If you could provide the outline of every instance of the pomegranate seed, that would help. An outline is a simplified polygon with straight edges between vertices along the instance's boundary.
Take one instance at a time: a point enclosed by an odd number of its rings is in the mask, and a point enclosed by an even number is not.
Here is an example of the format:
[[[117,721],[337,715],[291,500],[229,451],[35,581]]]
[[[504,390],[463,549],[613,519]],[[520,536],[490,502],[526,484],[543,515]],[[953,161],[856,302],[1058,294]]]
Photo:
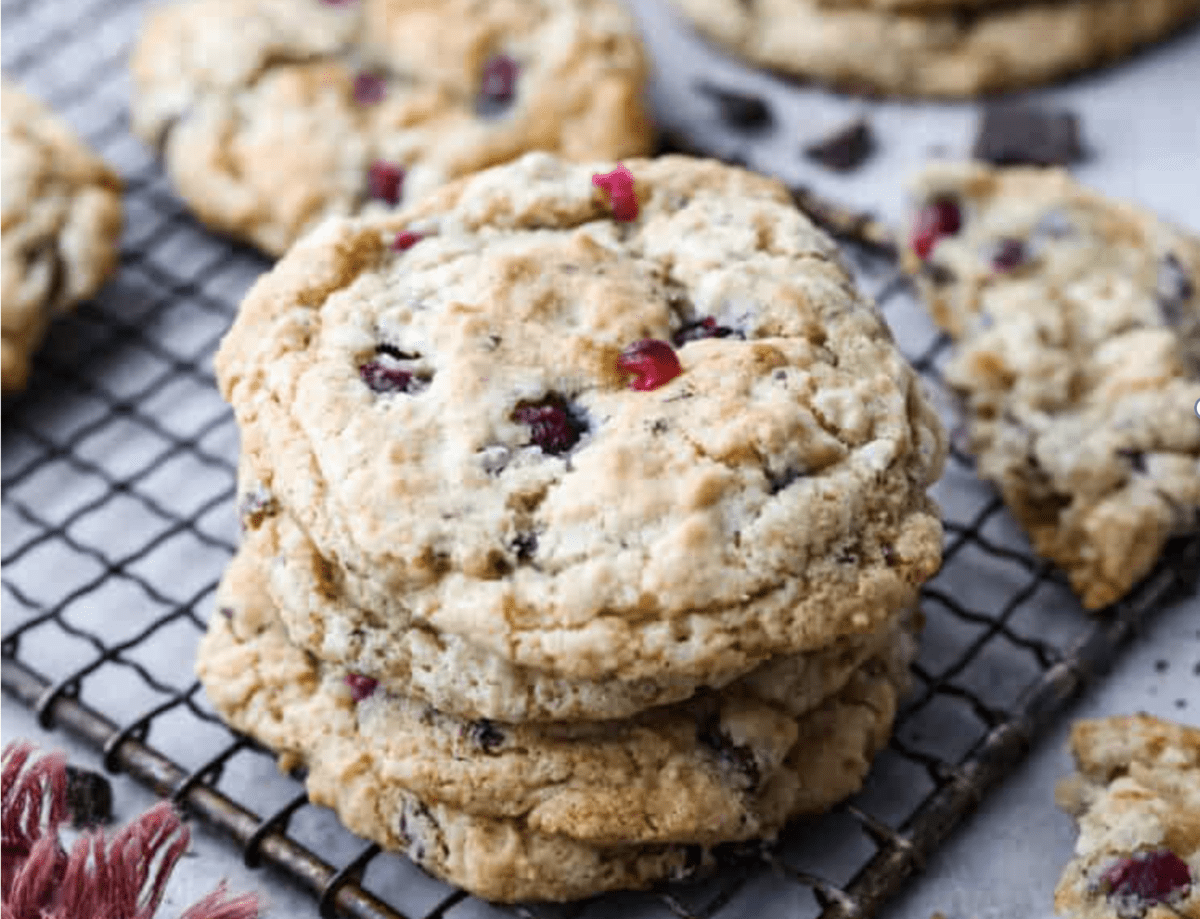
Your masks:
[[[386,81],[384,77],[378,74],[364,71],[359,73],[355,76],[353,87],[353,96],[356,102],[362,105],[373,105],[382,101],[386,94]]]
[[[408,250],[423,238],[422,234],[409,231],[401,231],[396,236],[391,245],[392,250],[400,252]]]
[[[638,206],[632,174],[625,166],[618,164],[615,170],[607,174],[596,174],[592,176],[592,184],[608,192],[614,220],[626,222],[636,220],[638,215]]]
[[[569,415],[564,406],[556,400],[547,400],[542,403],[519,405],[513,414],[514,421],[531,426],[531,441],[544,452],[551,455],[559,455],[568,451],[578,442],[580,431]]]
[[[671,345],[664,341],[653,339],[645,339],[628,346],[621,354],[618,360],[618,365],[621,370],[634,375],[634,379],[630,386],[634,391],[649,391],[659,388],[682,373],[682,367]]]
[[[1101,884],[1107,888],[1109,897],[1134,896],[1148,903],[1156,903],[1167,899],[1173,894],[1189,887],[1192,881],[1188,865],[1171,851],[1165,848],[1146,852],[1121,859],[1105,870],[1101,877]]]
[[[380,362],[374,360],[360,366],[359,371],[361,378],[373,392],[384,394],[408,392],[413,376],[411,372],[386,366]]]
[[[491,58],[484,64],[480,95],[490,101],[499,103],[508,102],[514,97],[519,68],[515,60],[505,54],[497,54]]]
[[[923,260],[928,258],[940,237],[957,234],[961,228],[961,211],[955,202],[945,199],[940,199],[925,205],[918,214],[915,223],[911,243],[914,253]]]
[[[393,205],[399,202],[405,174],[404,169],[399,165],[379,160],[371,164],[368,175],[369,189],[371,197]]]
[[[350,689],[353,701],[360,702],[372,695],[378,686],[378,680],[356,673],[347,673],[344,677],[344,682]]]

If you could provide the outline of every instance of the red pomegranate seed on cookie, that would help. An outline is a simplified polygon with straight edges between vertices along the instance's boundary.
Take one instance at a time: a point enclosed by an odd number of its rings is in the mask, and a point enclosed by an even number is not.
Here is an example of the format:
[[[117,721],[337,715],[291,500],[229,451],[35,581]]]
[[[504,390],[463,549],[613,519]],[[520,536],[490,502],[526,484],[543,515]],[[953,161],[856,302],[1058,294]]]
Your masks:
[[[629,346],[622,352],[618,360],[618,365],[622,371],[635,375],[630,388],[639,391],[649,391],[659,388],[682,373],[682,368],[674,351],[667,342],[655,339],[644,339]]]
[[[484,66],[481,84],[480,95],[493,102],[502,103],[511,101],[515,94],[519,67],[515,60],[504,54],[497,54],[488,59]]]
[[[405,174],[404,169],[396,164],[381,160],[377,160],[369,166],[368,180],[371,197],[393,205],[399,202]]]
[[[353,87],[353,96],[356,102],[362,105],[373,105],[382,101],[386,94],[386,81],[384,77],[376,73],[362,71],[355,76]]]
[[[423,238],[422,234],[409,231],[401,231],[396,236],[391,245],[392,250],[400,252],[408,250]]]
[[[412,382],[413,374],[407,371],[387,366],[375,359],[359,366],[359,373],[362,380],[373,392],[384,394],[408,392]]]
[[[914,253],[923,260],[929,257],[938,240],[942,237],[956,234],[961,228],[961,211],[956,203],[947,199],[938,199],[924,206],[918,214],[915,223],[911,243]]]
[[[1163,848],[1142,853],[1118,860],[1101,875],[1101,885],[1107,888],[1109,897],[1135,897],[1146,903],[1159,903],[1190,887],[1192,880],[1188,865],[1170,850]]]
[[[632,173],[624,166],[619,163],[615,170],[607,174],[593,174],[592,184],[608,192],[614,219],[620,221],[632,221],[638,218],[638,206]]]
[[[352,698],[355,702],[360,702],[373,694],[378,684],[378,680],[356,673],[347,673],[344,677],[345,684],[349,687]]]

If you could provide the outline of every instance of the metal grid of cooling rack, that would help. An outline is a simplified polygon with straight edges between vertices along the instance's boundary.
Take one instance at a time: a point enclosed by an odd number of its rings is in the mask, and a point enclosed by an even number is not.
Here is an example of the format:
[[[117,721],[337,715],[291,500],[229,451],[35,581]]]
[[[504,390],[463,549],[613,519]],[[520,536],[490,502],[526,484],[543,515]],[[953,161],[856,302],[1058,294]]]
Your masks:
[[[150,154],[129,135],[123,60],[143,5],[139,0],[3,0],[3,64],[6,74],[45,99],[127,178],[121,271],[100,296],[54,327],[25,395],[4,405],[0,561],[3,567],[3,687],[35,710],[42,724],[62,726],[102,751],[106,768],[131,774],[232,838],[250,865],[269,864],[313,891],[322,916],[460,919],[484,914],[488,907],[340,830],[328,812],[308,805],[299,780],[275,773],[270,755],[220,725],[191,676],[192,655],[211,610],[215,585],[237,539],[233,504],[237,438],[232,416],[217,395],[209,360],[243,293],[267,265],[257,255],[203,231],[172,194]],[[645,894],[608,896],[568,906],[516,908],[524,919],[624,916],[706,919],[760,910],[826,919],[873,916],[988,790],[1010,771],[1070,698],[1106,667],[1142,619],[1190,583],[1200,565],[1200,539],[1173,543],[1156,572],[1127,601],[1097,617],[1084,616],[1053,569],[1033,556],[992,490],[975,479],[969,458],[956,450],[938,492],[947,525],[946,565],[923,595],[927,625],[910,698],[863,791],[829,815],[798,823],[771,846],[736,847],[711,879]],[[947,340],[932,328],[888,257],[848,244],[847,254],[864,287],[879,299],[903,347],[937,396]]]

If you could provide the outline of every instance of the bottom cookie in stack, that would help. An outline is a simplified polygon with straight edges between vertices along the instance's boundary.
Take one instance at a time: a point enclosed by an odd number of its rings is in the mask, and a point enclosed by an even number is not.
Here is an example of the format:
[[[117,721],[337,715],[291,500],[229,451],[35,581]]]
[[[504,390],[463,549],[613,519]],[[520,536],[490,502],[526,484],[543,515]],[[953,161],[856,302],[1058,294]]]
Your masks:
[[[819,665],[821,656],[860,655],[858,667],[826,666],[832,683],[814,708],[791,711],[754,672],[724,687],[623,719],[515,724],[458,718],[310,655],[290,642],[266,585],[269,557],[252,531],[223,578],[215,615],[199,651],[198,672],[216,709],[231,725],[279,753],[282,769],[305,768],[310,799],[334,809],[348,829],[406,855],[433,874],[491,901],[563,900],[691,876],[712,863],[712,849],[721,843],[771,837],[795,815],[822,811],[858,789],[876,752],[886,743],[915,648],[908,616],[896,617],[851,653],[843,646],[794,658],[797,669]],[[784,676],[792,662],[785,657],[763,665]]]

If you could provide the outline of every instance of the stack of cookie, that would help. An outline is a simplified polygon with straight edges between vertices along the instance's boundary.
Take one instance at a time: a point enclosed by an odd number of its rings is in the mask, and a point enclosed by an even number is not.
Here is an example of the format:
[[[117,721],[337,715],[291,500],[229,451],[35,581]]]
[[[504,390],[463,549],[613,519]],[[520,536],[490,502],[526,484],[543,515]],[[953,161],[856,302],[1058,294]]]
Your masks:
[[[248,295],[216,361],[219,382],[241,425],[243,546],[227,571],[197,665],[210,699],[229,722],[280,753],[284,767],[305,766],[311,799],[335,808],[349,829],[408,855],[431,872],[492,900],[563,899],[685,876],[709,864],[716,844],[773,836],[790,817],[823,809],[856,790],[888,735],[912,652],[916,592],[940,564],[941,527],[927,491],[945,459],[942,428],[875,306],[857,292],[831,241],[801,214],[778,182],[718,163],[677,157],[586,166],[535,153],[449,185],[392,215],[329,222],[303,239]]]

